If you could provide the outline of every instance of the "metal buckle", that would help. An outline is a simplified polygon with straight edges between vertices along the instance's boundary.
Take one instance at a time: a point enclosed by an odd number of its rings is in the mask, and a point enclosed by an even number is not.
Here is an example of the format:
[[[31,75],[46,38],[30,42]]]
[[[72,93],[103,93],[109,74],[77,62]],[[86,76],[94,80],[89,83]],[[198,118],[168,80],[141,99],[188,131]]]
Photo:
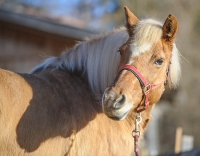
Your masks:
[[[132,135],[133,137],[137,135],[137,133],[139,138],[140,134],[139,125],[142,121],[142,118],[140,113],[138,113],[136,114],[135,125],[135,129],[132,131]]]
[[[148,95],[149,93],[152,88],[152,84],[149,84],[145,86],[142,88],[144,103],[143,108],[139,109],[138,107],[137,112],[139,113],[145,110],[148,106],[149,104],[148,97],[147,93]]]
[[[152,84],[147,84],[149,85],[144,86],[142,90],[143,90],[143,92],[145,95],[149,93],[152,88]]]

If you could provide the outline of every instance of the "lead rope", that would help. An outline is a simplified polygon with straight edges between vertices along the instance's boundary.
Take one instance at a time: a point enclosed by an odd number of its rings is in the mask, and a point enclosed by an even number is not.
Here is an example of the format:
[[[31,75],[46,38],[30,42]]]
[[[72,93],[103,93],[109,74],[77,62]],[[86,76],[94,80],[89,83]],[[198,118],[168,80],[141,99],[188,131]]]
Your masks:
[[[134,148],[135,156],[139,156],[139,142],[140,132],[139,127],[138,127],[141,122],[142,122],[142,118],[140,113],[137,113],[136,115],[135,124],[135,128],[132,132],[132,135],[134,139]]]

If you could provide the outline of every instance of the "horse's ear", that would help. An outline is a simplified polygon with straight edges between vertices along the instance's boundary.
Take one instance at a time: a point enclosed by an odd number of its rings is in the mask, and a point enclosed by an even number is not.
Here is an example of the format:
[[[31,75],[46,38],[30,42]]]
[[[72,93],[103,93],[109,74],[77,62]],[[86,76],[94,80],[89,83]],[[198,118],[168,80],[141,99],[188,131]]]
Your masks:
[[[175,16],[174,16],[170,14],[165,21],[165,22],[162,29],[163,29],[163,38],[167,41],[173,41],[176,35],[178,28],[178,22]]]
[[[132,37],[133,31],[133,26],[137,24],[139,21],[139,19],[128,9],[129,8],[125,6],[124,8],[125,12],[126,22],[126,27],[130,37],[131,35]]]

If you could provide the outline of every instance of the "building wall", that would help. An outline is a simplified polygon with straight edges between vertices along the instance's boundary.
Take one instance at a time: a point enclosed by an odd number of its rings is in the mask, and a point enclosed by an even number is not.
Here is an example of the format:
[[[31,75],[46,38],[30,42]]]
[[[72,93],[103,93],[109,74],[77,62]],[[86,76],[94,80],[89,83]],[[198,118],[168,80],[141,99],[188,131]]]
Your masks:
[[[53,34],[26,27],[21,26],[14,24],[0,21],[0,68],[1,68],[17,72],[27,72],[29,71],[35,66],[41,62],[46,58],[50,56],[58,56],[61,52],[67,48],[72,47],[75,43],[76,45],[77,40],[69,37],[66,37]]]

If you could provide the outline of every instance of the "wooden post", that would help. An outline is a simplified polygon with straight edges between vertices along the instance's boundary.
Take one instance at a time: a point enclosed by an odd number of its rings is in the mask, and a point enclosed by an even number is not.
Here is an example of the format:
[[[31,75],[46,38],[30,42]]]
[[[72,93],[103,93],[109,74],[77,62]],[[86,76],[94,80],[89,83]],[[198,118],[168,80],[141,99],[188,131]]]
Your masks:
[[[176,130],[176,134],[175,143],[175,148],[174,152],[177,154],[181,152],[182,140],[182,127],[178,127]]]

